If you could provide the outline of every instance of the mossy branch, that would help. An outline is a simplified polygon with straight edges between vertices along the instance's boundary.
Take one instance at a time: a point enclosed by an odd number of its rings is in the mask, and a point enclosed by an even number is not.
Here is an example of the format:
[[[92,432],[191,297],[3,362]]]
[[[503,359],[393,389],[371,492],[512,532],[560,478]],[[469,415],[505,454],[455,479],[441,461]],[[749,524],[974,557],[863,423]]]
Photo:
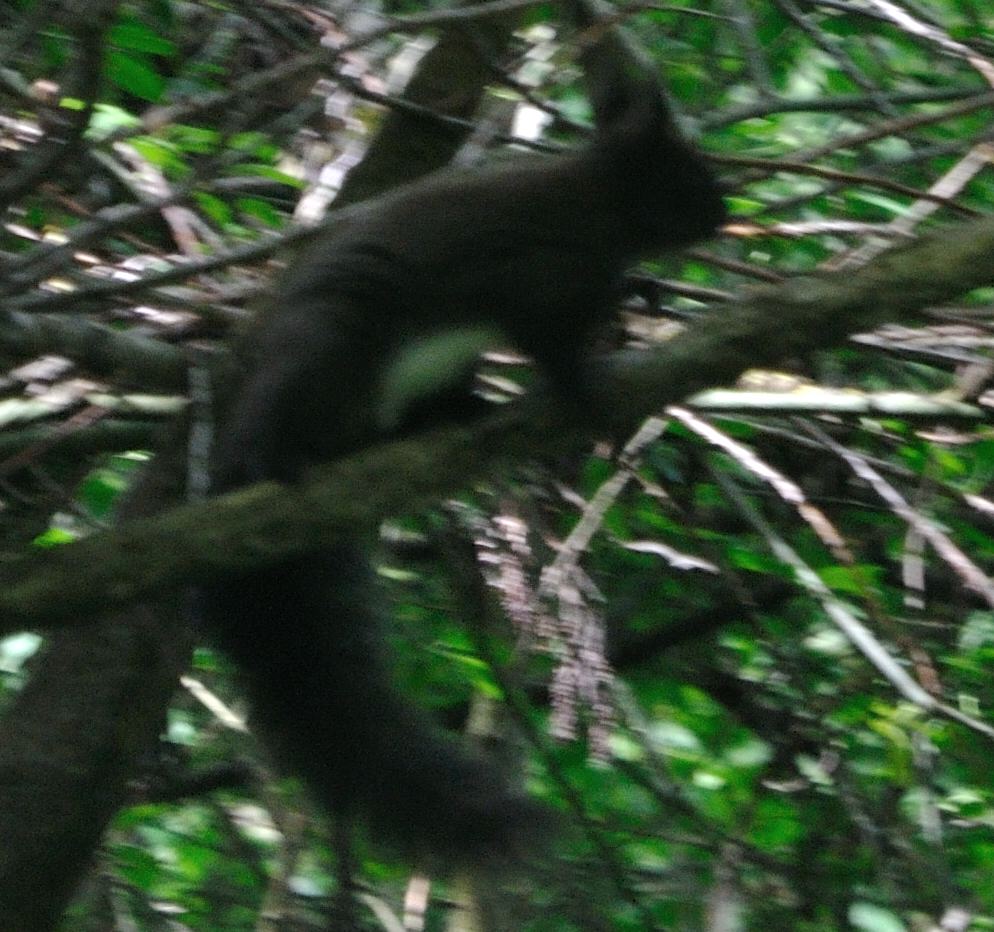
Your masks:
[[[561,413],[547,399],[535,398],[474,424],[446,427],[412,439],[380,446],[313,471],[302,484],[290,488],[267,482],[202,504],[184,506],[14,563],[0,572],[0,632],[71,623],[173,588],[260,566],[311,550],[341,533],[355,534],[357,527],[373,529],[388,515],[421,508],[527,458],[549,458],[583,450],[591,434],[590,425],[563,426]],[[905,318],[935,303],[951,300],[974,288],[994,283],[994,218],[943,230],[846,275],[800,278],[783,285],[757,289],[741,301],[718,310],[701,323],[654,352],[618,355],[607,360],[604,392],[606,423],[616,434],[632,429],[644,416],[707,387],[730,382],[747,366],[763,365],[835,345],[851,333],[890,320]]]

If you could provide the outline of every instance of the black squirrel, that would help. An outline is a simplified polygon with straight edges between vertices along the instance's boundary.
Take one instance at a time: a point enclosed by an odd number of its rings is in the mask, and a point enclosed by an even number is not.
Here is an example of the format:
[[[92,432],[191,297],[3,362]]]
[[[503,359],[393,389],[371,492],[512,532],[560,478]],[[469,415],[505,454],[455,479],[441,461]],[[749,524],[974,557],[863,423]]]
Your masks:
[[[440,172],[364,204],[320,236],[290,265],[246,348],[246,375],[219,430],[213,469],[216,494],[262,480],[295,481],[307,466],[348,454],[381,438],[398,425],[417,388],[409,353],[430,364],[435,335],[494,330],[533,358],[556,390],[567,397],[583,391],[584,358],[596,329],[611,317],[625,267],[644,254],[683,247],[711,234],[726,217],[719,189],[700,152],[682,137],[651,66],[618,52],[619,33],[603,27],[579,8],[578,25],[597,35],[582,55],[598,127],[587,147],[559,155],[527,157],[476,170]],[[212,586],[206,595],[208,621],[220,644],[244,670],[258,730],[337,818],[367,820],[375,836],[392,840],[416,861],[451,866],[469,859],[519,856],[540,813],[533,803],[507,787],[492,768],[439,731],[390,685],[371,570],[359,542],[342,542],[302,558]]]

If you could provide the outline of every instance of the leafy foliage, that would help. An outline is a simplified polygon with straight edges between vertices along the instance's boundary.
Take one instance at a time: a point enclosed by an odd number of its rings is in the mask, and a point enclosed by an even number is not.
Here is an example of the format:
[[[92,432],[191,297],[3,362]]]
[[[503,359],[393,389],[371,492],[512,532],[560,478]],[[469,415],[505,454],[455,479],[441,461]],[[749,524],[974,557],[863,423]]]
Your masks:
[[[380,567],[393,600],[399,679],[445,722],[501,738],[531,789],[564,815],[565,831],[531,877],[486,891],[509,929],[979,930],[994,927],[994,787],[989,760],[994,726],[994,548],[990,409],[991,289],[822,354],[744,376],[731,409],[706,396],[669,413],[618,461],[598,451],[549,473],[526,472],[432,515],[398,518]],[[186,385],[186,355],[111,366],[67,335],[64,294],[74,294],[73,322],[102,327],[101,339],[152,354],[224,339],[271,273],[233,260],[144,293],[92,289],[254,244],[272,251],[302,205],[322,200],[395,99],[381,90],[388,61],[408,40],[381,34],[328,66],[317,97],[312,66],[288,78],[280,68],[326,39],[349,40],[362,29],[323,10],[264,3],[247,9],[163,0],[110,8],[93,81],[81,80],[90,29],[54,3],[7,3],[0,43],[2,254],[8,309],[0,320],[8,399],[0,402],[4,559],[98,530],[169,405],[160,396]],[[749,285],[858,268],[910,236],[994,207],[989,128],[994,65],[994,14],[973,0],[850,3],[783,0],[696,0],[623,15],[657,60],[672,93],[729,179],[734,223],[708,248],[646,264],[633,288],[622,341],[666,339],[673,322],[714,314]],[[295,787],[273,777],[242,733],[237,679],[223,659],[202,648],[170,712],[161,757],[148,762],[64,928],[251,929],[324,927],[342,910],[343,852]],[[539,73],[533,96],[557,101],[566,119],[549,131],[567,138],[585,113],[567,48],[544,32],[545,10],[500,61],[505,77]],[[422,888],[387,853],[360,841],[361,924],[385,929]],[[468,928],[451,903],[485,896],[436,881],[424,903],[427,929]],[[12,696],[23,687],[31,645],[19,636],[0,643],[0,676]],[[46,344],[24,347],[24,310],[52,319]],[[520,371],[489,362],[486,389],[499,394]],[[52,125],[69,141],[48,155]]]

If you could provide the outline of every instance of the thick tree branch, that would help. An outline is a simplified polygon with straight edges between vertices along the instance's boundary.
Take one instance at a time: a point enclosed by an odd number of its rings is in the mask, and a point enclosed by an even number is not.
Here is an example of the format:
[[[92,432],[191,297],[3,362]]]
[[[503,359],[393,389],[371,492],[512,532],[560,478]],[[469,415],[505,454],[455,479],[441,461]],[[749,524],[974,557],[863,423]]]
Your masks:
[[[139,383],[150,389],[182,389],[187,385],[189,360],[182,349],[163,341],[118,330],[104,324],[81,317],[53,314],[30,314],[13,311],[0,317],[0,350],[16,358],[30,358],[47,353],[54,353],[71,358],[91,373],[106,377],[115,377],[129,383]]]
[[[357,527],[375,528],[384,517],[430,504],[471,482],[497,474],[522,459],[552,457],[584,449],[590,430],[579,424],[565,429],[554,405],[539,398],[469,426],[451,426],[411,440],[387,444],[314,471],[305,483],[291,488],[267,482],[203,504],[186,506],[13,564],[0,573],[0,631],[67,623],[100,611],[117,608],[176,586],[275,562],[311,550],[340,533],[354,533]],[[994,218],[940,231],[906,248],[891,253],[854,274],[798,279],[783,285],[756,290],[744,300],[717,311],[699,325],[652,353],[621,354],[609,360],[610,378],[605,378],[608,426],[619,432],[631,429],[645,415],[704,388],[733,380],[746,366],[765,365],[836,344],[849,333],[906,316],[935,303],[955,298],[973,288],[994,283]]]

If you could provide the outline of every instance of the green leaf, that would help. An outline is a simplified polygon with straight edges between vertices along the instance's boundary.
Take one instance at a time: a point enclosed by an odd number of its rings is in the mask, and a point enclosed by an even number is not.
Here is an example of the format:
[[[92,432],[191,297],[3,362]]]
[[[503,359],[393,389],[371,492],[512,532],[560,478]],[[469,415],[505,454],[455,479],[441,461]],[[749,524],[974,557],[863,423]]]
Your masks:
[[[855,596],[862,596],[866,594],[867,587],[881,576],[882,571],[881,567],[870,565],[861,565],[852,567],[843,565],[835,565],[819,568],[818,573],[819,577],[836,593],[844,593]]]
[[[864,932],[906,932],[907,928],[897,915],[891,911],[867,902],[857,902],[850,905],[848,918],[853,927]]]
[[[200,210],[209,217],[212,221],[220,226],[224,226],[231,222],[232,212],[228,204],[222,199],[212,194],[204,192],[198,192],[195,197]]]
[[[152,855],[132,845],[120,845],[114,847],[113,852],[115,856],[116,865],[122,876],[139,889],[150,890],[159,878],[160,870],[158,863]]]
[[[143,136],[130,139],[128,143],[153,165],[157,166],[173,177],[181,177],[187,174],[189,170],[185,161],[181,158],[177,149],[170,143],[157,137]]]
[[[276,229],[281,228],[284,223],[284,216],[268,202],[258,198],[243,197],[237,199],[236,203],[239,210],[248,215],[257,219],[267,226]]]
[[[234,134],[229,139],[229,144],[232,149],[252,155],[258,159],[273,159],[277,157],[279,149],[268,135],[259,131],[248,131]]]
[[[169,139],[180,151],[198,154],[212,154],[217,150],[221,135],[217,130],[184,124],[177,124],[169,129]]]
[[[263,177],[296,188],[303,188],[304,184],[300,179],[274,168],[270,165],[255,163],[242,163],[232,167],[230,174],[255,177]]]
[[[84,481],[79,492],[79,499],[96,518],[103,518],[108,516],[117,498],[127,488],[127,481],[123,475],[110,469],[99,469],[91,473]]]
[[[161,75],[145,62],[113,48],[107,55],[106,74],[113,83],[128,93],[151,102],[157,102],[161,97],[165,82]]]
[[[35,546],[43,548],[48,548],[74,542],[77,538],[73,533],[61,528],[50,528],[34,538],[33,542]]]
[[[882,209],[887,212],[896,216],[900,216],[907,212],[907,205],[895,199],[895,198],[872,192],[864,191],[855,191],[850,196],[853,201],[859,201]]]
[[[99,140],[104,139],[123,128],[130,128],[139,126],[141,122],[138,117],[120,107],[104,103],[96,103],[94,108],[86,135],[88,139]]]
[[[806,835],[802,812],[796,802],[789,799],[772,796],[765,796],[757,802],[753,813],[748,837],[750,842],[766,852],[784,851],[800,841]]]
[[[108,33],[108,43],[120,49],[127,49],[161,56],[172,57],[176,55],[177,48],[173,42],[159,35],[146,25],[136,21],[118,23]]]

